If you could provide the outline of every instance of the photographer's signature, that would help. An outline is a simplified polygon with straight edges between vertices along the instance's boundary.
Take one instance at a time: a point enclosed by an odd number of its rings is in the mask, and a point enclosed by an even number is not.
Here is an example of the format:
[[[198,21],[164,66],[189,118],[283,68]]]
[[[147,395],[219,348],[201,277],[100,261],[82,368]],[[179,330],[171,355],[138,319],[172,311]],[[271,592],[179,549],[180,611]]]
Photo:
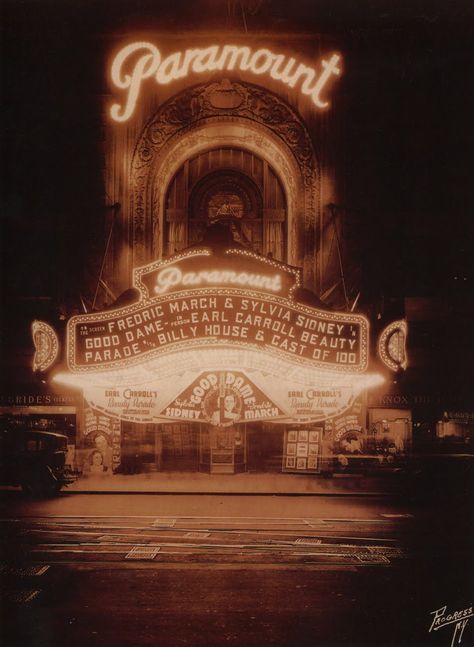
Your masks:
[[[454,647],[455,643],[460,644],[465,630],[470,618],[474,616],[473,608],[472,605],[467,608],[447,613],[447,605],[446,605],[430,613],[431,613],[434,617],[428,632],[436,631],[442,628],[449,626],[453,629],[451,647]]]

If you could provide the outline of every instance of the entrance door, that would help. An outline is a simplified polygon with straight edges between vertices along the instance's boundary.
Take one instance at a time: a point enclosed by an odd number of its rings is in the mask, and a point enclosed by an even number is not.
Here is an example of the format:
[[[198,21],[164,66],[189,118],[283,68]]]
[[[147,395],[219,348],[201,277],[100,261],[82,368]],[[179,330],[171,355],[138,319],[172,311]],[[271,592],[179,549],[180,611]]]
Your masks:
[[[161,427],[162,440],[161,471],[198,471],[199,465],[199,431],[197,425],[185,424],[163,424]]]
[[[203,471],[208,471],[212,474],[232,474],[246,471],[247,456],[246,451],[246,425],[240,425],[223,428],[215,427],[208,425],[201,425],[200,436],[200,469]]]

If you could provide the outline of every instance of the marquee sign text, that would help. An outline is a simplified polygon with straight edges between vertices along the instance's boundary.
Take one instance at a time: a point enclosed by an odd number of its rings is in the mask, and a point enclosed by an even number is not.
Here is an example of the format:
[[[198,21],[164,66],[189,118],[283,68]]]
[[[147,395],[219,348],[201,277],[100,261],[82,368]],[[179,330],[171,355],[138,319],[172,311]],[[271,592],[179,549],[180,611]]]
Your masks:
[[[207,247],[198,248],[134,269],[135,301],[115,309],[74,316],[67,323],[67,358],[69,373],[57,375],[58,382],[82,388],[85,399],[96,410],[119,419],[142,423],[159,423],[168,420],[184,420],[219,427],[262,421],[270,423],[315,422],[339,415],[348,409],[360,392],[374,384],[374,376],[367,374],[369,323],[363,315],[330,311],[312,306],[307,292],[301,290],[301,273],[299,269],[241,248],[233,248],[217,252]]]
[[[344,321],[343,315],[332,316],[297,304],[286,304],[279,300],[264,299],[257,295],[236,294],[229,290],[222,289],[211,291],[207,290],[194,297],[191,293],[161,297],[151,304],[125,310],[116,315],[81,315],[72,319],[69,325],[70,341],[70,366],[77,369],[89,367],[109,368],[122,365],[124,361],[153,356],[176,349],[191,347],[228,344],[246,345],[274,351],[333,367],[358,368],[365,363],[365,335],[358,320]]]
[[[168,353],[205,347],[239,347],[267,351],[318,367],[355,372],[364,371],[367,366],[368,322],[363,316],[346,313],[334,313],[316,309],[292,299],[293,289],[301,283],[296,269],[234,249],[232,254],[210,256],[207,248],[166,262],[138,268],[133,280],[143,296],[137,303],[120,309],[72,317],[68,323],[68,364],[72,371],[108,370],[142,362]],[[232,266],[240,266],[238,272]]]

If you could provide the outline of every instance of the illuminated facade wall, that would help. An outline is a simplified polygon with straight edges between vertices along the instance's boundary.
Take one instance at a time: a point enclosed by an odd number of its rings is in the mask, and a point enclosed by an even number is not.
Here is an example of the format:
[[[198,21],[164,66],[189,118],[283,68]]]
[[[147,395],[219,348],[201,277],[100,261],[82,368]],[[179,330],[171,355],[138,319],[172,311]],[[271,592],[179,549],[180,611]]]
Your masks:
[[[320,296],[340,280],[337,252],[334,242],[334,214],[326,205],[342,201],[339,178],[343,172],[340,151],[342,141],[343,99],[338,87],[339,75],[330,75],[321,93],[327,106],[318,107],[309,95],[302,93],[305,76],[292,87],[271,76],[271,70],[258,74],[235,65],[234,69],[193,72],[164,84],[157,84],[153,77],[142,80],[133,114],[124,122],[115,122],[110,113],[112,105],[124,105],[129,91],[114,87],[109,77],[111,93],[104,103],[105,143],[105,189],[109,202],[120,204],[104,278],[112,293],[118,295],[129,286],[133,267],[157,259],[193,241],[193,220],[199,219],[197,202],[206,183],[212,184],[212,174],[226,173],[229,195],[233,195],[247,219],[247,231],[257,251],[274,255],[303,268],[305,285]],[[301,65],[313,66],[319,74],[326,69],[323,65],[337,49],[334,43],[315,35],[311,38],[263,39],[253,36],[236,45],[247,46],[251,52],[279,52],[284,64],[293,56],[295,70]],[[162,57],[191,48],[204,48],[215,44],[210,36],[197,34],[187,39],[156,32],[151,40],[160,46]],[[138,40],[129,36],[112,46],[109,66],[124,44]],[[341,281],[331,295],[334,303],[343,303]],[[342,54],[337,65],[341,76],[344,64]],[[129,72],[138,58],[130,56]],[[251,218],[262,220],[260,228]],[[103,294],[104,299],[110,302],[111,295]]]
[[[302,268],[303,286],[332,307],[348,310],[348,289],[354,300],[357,293],[357,278],[349,242],[342,237],[341,212],[330,205],[344,202],[344,106],[338,78],[344,74],[344,58],[336,43],[320,35],[265,38],[250,36],[231,43],[246,48],[253,65],[236,64],[212,70],[210,46],[225,47],[226,42],[216,42],[208,35],[194,33],[190,39],[160,32],[146,39],[149,45],[123,46],[141,41],[135,35],[125,36],[111,46],[108,62],[108,81],[111,92],[103,104],[105,139],[105,196],[116,208],[110,212],[104,237],[111,236],[96,307],[107,304],[131,286],[132,268],[167,257],[199,241],[207,225],[226,211],[241,220],[240,243],[258,253]],[[353,452],[355,441],[362,450],[365,410],[363,398],[349,415],[340,417],[327,427],[276,426],[258,422],[220,430],[198,423],[149,425],[122,422],[122,472],[179,469],[231,473],[241,471],[323,471],[331,468],[334,441],[340,454]],[[201,66],[186,74],[176,73],[176,62],[201,48]],[[317,81],[311,84],[311,71],[293,78],[278,74],[277,62],[287,71],[313,67]],[[161,66],[151,74],[156,55],[153,45],[161,47]],[[356,435],[346,453],[347,431]],[[347,275],[341,276],[342,259]]]

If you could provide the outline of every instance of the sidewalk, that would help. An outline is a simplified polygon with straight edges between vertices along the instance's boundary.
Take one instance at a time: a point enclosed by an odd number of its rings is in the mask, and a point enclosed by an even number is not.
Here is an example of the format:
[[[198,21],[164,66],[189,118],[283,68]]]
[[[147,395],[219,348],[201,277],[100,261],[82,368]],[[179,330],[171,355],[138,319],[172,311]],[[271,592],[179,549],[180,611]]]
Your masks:
[[[252,473],[244,473],[228,475],[182,472],[163,472],[132,475],[115,475],[107,477],[97,477],[81,478],[67,487],[67,492],[86,493],[96,492],[105,493],[176,493],[251,494],[340,495],[374,495],[397,494],[401,489],[400,479],[395,475],[380,477],[370,477],[359,475],[336,475],[327,479],[316,475]]]

